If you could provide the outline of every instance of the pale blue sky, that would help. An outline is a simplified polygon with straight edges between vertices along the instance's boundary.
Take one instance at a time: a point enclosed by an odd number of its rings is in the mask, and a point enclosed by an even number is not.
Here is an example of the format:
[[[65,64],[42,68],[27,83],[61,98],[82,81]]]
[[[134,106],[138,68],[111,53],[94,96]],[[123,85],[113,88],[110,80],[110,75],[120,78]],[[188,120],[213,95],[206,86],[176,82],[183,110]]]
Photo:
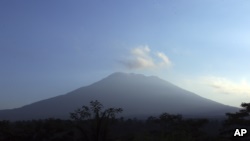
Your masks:
[[[79,87],[88,85],[103,78],[112,73],[117,71],[141,73],[148,75],[155,75],[202,96],[228,105],[239,106],[241,102],[249,102],[250,98],[250,67],[249,63],[250,57],[250,2],[246,0],[237,1],[233,0],[143,0],[71,0],[45,0],[41,1],[25,0],[0,0],[0,109],[19,107],[36,101],[66,93]],[[164,61],[164,57],[168,59]]]

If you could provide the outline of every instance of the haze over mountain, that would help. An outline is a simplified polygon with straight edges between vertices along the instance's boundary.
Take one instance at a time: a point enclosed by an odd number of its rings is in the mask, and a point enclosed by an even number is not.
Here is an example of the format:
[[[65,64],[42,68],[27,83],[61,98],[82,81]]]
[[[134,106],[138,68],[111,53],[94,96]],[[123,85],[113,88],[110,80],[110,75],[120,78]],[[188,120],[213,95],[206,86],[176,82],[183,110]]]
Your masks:
[[[238,110],[238,108],[225,105],[219,103],[202,97],[198,95],[183,89],[170,83],[155,76],[146,76],[139,74],[131,74],[116,72],[101,80],[88,86],[82,87],[66,94],[36,102],[19,108],[7,110],[0,110],[0,119],[15,120],[40,119],[47,118],[69,118],[69,113],[82,106],[83,105],[89,105],[90,100],[99,100],[104,106],[104,108],[115,107],[120,107],[124,109],[122,116],[127,117],[138,117],[154,115],[158,115],[164,112],[175,114],[181,114],[185,116],[204,116],[208,117],[215,116],[221,116],[228,112],[233,112]]]

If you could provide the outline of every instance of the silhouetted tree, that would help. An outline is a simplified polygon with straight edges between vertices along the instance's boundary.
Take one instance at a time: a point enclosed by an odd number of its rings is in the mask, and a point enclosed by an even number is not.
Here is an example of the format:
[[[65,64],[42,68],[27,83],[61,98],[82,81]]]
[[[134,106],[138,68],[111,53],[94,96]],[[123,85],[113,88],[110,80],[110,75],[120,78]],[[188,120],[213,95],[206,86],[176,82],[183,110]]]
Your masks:
[[[238,138],[233,136],[236,129],[242,129],[240,128],[250,129],[250,103],[242,103],[241,106],[243,108],[238,111],[240,112],[232,113],[226,113],[227,119],[224,121],[223,128],[221,131],[221,135],[225,138],[223,139],[232,140],[250,140],[249,136],[245,135],[244,137],[238,137]],[[249,129],[248,131],[250,131]]]
[[[176,141],[174,140],[183,141],[199,141],[204,139],[205,134],[201,129],[207,122],[208,124],[208,120],[204,119],[183,119],[181,115],[177,114],[161,113],[158,117],[154,117],[150,116],[147,120],[146,122],[149,127],[148,133],[147,137],[152,139],[153,140],[163,140]]]
[[[0,141],[5,140],[11,140],[11,137],[10,139],[11,135],[10,126],[10,122],[6,120],[2,120],[4,121],[0,121]]]
[[[81,106],[83,107],[76,110],[72,113],[70,113],[71,118],[77,122],[79,123],[83,123],[84,125],[88,125],[92,130],[90,131],[83,127],[78,125],[77,127],[82,133],[84,137],[84,140],[90,141],[88,140],[100,141],[104,141],[107,139],[107,135],[108,127],[110,120],[115,119],[116,114],[120,113],[124,110],[121,108],[109,108],[105,110],[101,110],[103,109],[103,105],[98,101],[96,100],[90,102],[90,107],[86,106]],[[92,136],[89,135],[92,134]]]

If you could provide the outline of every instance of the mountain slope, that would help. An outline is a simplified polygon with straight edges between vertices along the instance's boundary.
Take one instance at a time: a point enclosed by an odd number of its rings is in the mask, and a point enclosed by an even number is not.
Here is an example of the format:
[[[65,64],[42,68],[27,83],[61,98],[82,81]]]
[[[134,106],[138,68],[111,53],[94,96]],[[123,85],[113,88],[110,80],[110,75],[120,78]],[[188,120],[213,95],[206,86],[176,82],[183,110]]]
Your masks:
[[[106,108],[111,107],[120,107],[124,109],[123,116],[147,116],[159,114],[163,112],[173,113],[177,113],[185,115],[208,116],[215,116],[224,115],[225,112],[231,112],[239,109],[228,106],[212,101],[180,88],[166,81],[154,76],[147,77],[143,75],[137,74],[115,73],[91,85],[77,89],[67,94],[40,101],[34,103],[20,108],[9,110],[0,110],[0,119],[19,120],[46,118],[52,117],[57,118],[68,118],[70,112],[72,112],[83,105],[89,105],[90,100],[99,100]]]

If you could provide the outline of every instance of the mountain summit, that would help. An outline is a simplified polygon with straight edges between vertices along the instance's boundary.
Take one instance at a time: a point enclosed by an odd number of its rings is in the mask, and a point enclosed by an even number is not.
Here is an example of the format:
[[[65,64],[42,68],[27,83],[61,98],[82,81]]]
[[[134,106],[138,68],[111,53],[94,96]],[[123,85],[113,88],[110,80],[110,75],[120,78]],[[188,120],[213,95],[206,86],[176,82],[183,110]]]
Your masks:
[[[120,107],[124,109],[123,116],[126,117],[147,117],[153,115],[158,115],[164,112],[175,114],[180,114],[190,116],[220,116],[225,114],[225,112],[233,112],[239,109],[224,105],[202,97],[198,95],[183,89],[155,76],[146,76],[139,74],[117,72],[112,74],[105,78],[97,82],[85,87],[82,87],[66,94],[33,103],[34,104],[27,105],[20,108],[8,110],[0,110],[0,119],[15,120],[41,119],[46,118],[69,118],[69,113],[82,106],[83,105],[89,105],[90,100],[99,100],[106,108],[111,107]]]

